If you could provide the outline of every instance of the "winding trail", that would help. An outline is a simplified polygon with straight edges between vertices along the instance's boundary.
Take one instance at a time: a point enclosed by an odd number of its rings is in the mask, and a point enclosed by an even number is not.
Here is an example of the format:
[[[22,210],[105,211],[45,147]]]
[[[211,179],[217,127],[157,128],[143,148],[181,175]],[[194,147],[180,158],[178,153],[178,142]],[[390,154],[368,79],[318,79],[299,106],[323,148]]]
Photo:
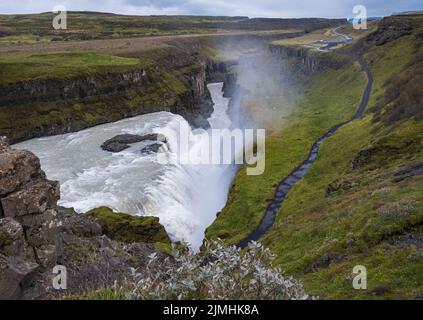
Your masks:
[[[337,37],[330,39],[320,40],[312,43],[308,45],[305,46],[312,48],[313,48],[319,51],[327,52],[341,44],[346,44],[352,42],[353,38],[349,35],[338,32],[338,31],[343,25],[330,29],[330,33]],[[322,47],[321,44],[325,44]]]
[[[373,82],[373,78],[369,66],[363,58],[357,55],[352,55],[352,58],[360,64],[367,77],[367,84],[365,89],[358,109],[352,118],[344,122],[333,127],[317,140],[312,146],[307,159],[295,169],[284,179],[278,184],[274,197],[267,208],[264,216],[260,224],[248,237],[238,244],[238,247],[243,248],[247,246],[250,241],[257,241],[271,228],[275,221],[277,215],[287,195],[297,182],[298,183],[306,175],[310,168],[317,158],[319,149],[321,144],[335,133],[338,129],[351,122],[362,117],[363,116],[369,101]],[[336,28],[332,30],[336,32]]]

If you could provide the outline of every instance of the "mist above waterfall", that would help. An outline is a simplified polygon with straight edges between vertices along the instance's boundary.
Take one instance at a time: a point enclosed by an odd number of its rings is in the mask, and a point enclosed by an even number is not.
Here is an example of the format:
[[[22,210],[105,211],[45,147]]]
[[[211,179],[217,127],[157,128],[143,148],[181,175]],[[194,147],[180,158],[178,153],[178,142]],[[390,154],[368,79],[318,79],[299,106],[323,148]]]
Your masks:
[[[243,41],[226,41],[217,46],[219,55],[225,57],[236,57],[238,63],[231,67],[229,72],[235,74],[237,81],[237,88],[233,95],[230,107],[230,115],[234,126],[244,128],[263,128],[271,131],[275,131],[280,129],[286,117],[294,108],[296,101],[296,97],[301,88],[298,82],[293,80],[293,76],[289,63],[285,60],[270,52],[268,42],[250,39]]]

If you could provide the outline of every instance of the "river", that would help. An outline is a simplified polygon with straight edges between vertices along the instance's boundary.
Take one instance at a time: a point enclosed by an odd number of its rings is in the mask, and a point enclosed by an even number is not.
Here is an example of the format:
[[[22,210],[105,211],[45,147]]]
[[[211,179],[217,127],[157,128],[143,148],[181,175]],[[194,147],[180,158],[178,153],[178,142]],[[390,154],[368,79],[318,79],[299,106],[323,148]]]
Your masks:
[[[198,250],[203,240],[205,229],[214,221],[217,212],[224,208],[231,183],[236,173],[236,167],[232,165],[182,165],[177,162],[179,126],[189,126],[183,117],[167,112],[158,112],[125,119],[117,122],[101,125],[73,133],[33,139],[15,145],[13,147],[30,150],[40,158],[41,164],[49,179],[58,180],[61,186],[61,198],[58,204],[65,207],[73,207],[77,212],[81,213],[100,206],[107,206],[118,212],[124,212],[136,215],[145,215],[158,216],[173,241],[184,241],[190,244],[193,250]],[[147,142],[134,143],[130,148],[118,153],[105,152],[99,147],[104,141],[122,133],[138,134],[163,133],[168,137],[168,147],[165,151],[171,160],[168,164],[160,164],[154,154],[142,154],[140,151]],[[227,111],[229,100],[222,96],[222,83],[208,85],[214,104],[214,111],[209,120],[212,129],[223,129],[232,126]],[[201,136],[206,134],[199,129],[192,132],[197,139],[190,144],[190,148],[199,148],[204,141]]]

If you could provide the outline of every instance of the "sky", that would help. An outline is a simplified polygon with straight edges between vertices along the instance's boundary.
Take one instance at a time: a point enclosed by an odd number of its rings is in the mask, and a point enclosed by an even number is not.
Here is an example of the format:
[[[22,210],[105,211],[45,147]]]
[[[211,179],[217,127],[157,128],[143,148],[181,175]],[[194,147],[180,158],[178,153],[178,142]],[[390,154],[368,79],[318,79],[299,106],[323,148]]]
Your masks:
[[[396,12],[414,10],[418,9],[423,10],[423,0],[417,0],[71,0],[0,0],[0,14],[33,13],[52,11],[53,7],[57,5],[64,5],[68,11],[95,11],[137,15],[207,15],[230,16],[269,17],[282,18],[305,17],[315,17],[340,18],[351,17],[354,6],[360,4],[366,6],[369,16],[384,16]]]

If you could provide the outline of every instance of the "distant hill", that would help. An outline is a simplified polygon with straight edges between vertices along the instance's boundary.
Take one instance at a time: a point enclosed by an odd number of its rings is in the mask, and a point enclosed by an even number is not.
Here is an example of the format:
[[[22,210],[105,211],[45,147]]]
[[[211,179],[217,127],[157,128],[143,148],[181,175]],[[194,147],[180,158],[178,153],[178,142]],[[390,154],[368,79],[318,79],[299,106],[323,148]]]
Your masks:
[[[379,17],[375,16],[373,17],[369,17],[368,16],[367,21],[378,21],[383,19],[383,17]],[[355,19],[356,18],[351,18],[347,19],[349,23],[353,23]]]
[[[52,23],[55,13],[9,15],[0,15],[0,42],[7,43],[5,37],[17,42],[59,41],[78,40],[107,39],[136,37],[201,33],[208,33],[245,30],[250,31],[293,29],[308,31],[329,27],[345,23],[345,19],[326,19],[314,18],[292,19],[276,19],[237,17],[200,16],[134,16],[95,12],[68,12],[67,30],[53,30]]]
[[[423,15],[423,10],[417,10],[415,11],[410,11],[395,13],[391,14],[394,16],[402,16],[419,15]]]

